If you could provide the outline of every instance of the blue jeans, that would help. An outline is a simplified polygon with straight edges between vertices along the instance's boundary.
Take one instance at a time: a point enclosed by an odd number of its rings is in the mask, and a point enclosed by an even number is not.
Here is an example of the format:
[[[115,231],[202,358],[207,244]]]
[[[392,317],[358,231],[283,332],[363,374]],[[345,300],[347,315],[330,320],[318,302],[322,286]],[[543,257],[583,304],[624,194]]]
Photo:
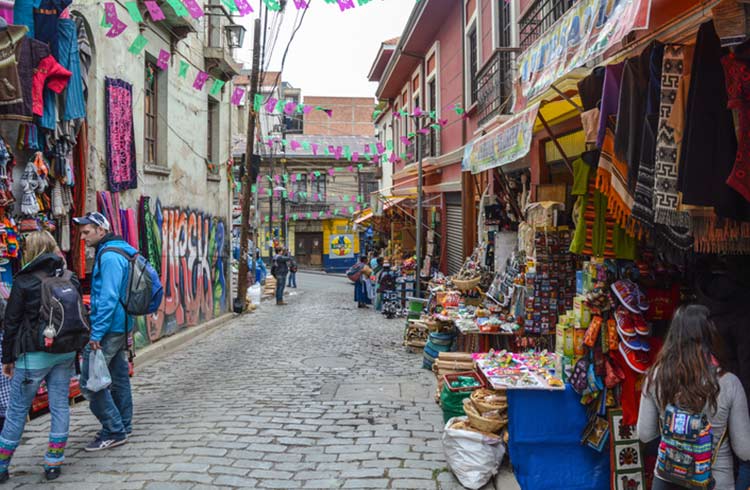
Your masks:
[[[286,274],[280,274],[275,278],[277,279],[276,290],[276,299],[277,303],[283,302],[283,295],[286,284]]]
[[[11,398],[6,414],[6,418],[0,439],[0,471],[7,471],[10,460],[21,439],[29,411],[42,381],[46,381],[51,419],[48,450],[45,456],[45,467],[58,466],[62,464],[69,431],[69,390],[71,378],[74,374],[74,361],[66,361],[44,369],[21,369],[17,366],[11,382]]]
[[[91,350],[88,345],[84,350],[80,381],[83,396],[90,402],[90,409],[103,426],[98,436],[103,440],[115,439],[120,440],[125,438],[132,430],[132,417],[133,409],[127,352],[127,334],[121,333],[112,333],[105,335],[101,342],[101,347],[109,368],[112,384],[107,388],[97,392],[92,392],[86,389],[86,385],[88,378],[88,366]]]
[[[750,461],[740,461],[738,469],[739,469],[735,485],[735,490],[748,490],[750,487]]]
[[[290,272],[287,286],[290,287],[296,288],[297,287],[296,278],[296,272]]]

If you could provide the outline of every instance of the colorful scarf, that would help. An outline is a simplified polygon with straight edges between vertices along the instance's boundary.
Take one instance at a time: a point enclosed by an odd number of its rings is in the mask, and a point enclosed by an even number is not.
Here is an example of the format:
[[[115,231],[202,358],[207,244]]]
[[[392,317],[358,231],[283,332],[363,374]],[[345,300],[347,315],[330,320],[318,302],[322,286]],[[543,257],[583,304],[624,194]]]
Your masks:
[[[109,186],[112,192],[117,192],[137,187],[137,174],[132,101],[132,85],[122,80],[105,77],[106,154]]]

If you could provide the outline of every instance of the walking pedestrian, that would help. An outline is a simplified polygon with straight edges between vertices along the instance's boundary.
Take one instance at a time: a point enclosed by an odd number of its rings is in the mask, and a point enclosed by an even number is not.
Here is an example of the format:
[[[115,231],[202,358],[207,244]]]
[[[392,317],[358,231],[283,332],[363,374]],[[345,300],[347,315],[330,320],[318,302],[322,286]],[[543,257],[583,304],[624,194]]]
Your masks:
[[[297,287],[296,274],[298,270],[298,266],[296,261],[294,257],[290,253],[287,248],[287,253],[290,257],[289,266],[289,278],[287,286],[291,287],[296,289]]]
[[[368,260],[366,255],[362,255],[360,258],[359,270],[360,270],[359,276],[355,283],[354,299],[357,304],[358,308],[367,308],[372,303],[370,295],[370,276],[372,273],[372,269],[367,264]]]
[[[69,429],[69,388],[71,379],[75,372],[74,365],[77,353],[88,340],[88,327],[84,318],[78,280],[71,272],[63,273],[64,263],[56,253],[56,240],[46,231],[29,233],[24,242],[24,266],[14,279],[5,315],[2,345],[2,368],[4,376],[11,379],[10,396],[5,423],[0,436],[0,483],[9,480],[8,466],[22,436],[29,411],[42,381],[46,382],[51,418],[48,448],[44,458],[45,479],[54,480],[60,476]],[[78,311],[78,316],[54,315],[52,301],[59,303],[64,312]],[[57,291],[51,292],[53,287],[58,287]]]
[[[283,300],[284,289],[286,285],[287,275],[289,271],[289,263],[290,257],[284,253],[284,249],[280,246],[277,246],[275,250],[276,254],[273,259],[272,274],[276,279],[276,305],[283,305],[287,304]]]
[[[668,490],[686,488],[674,480],[687,479],[695,482],[708,469],[717,489],[734,489],[733,454],[742,460],[750,460],[750,421],[746,396],[740,380],[722,367],[718,331],[709,318],[709,309],[700,305],[687,305],[679,308],[675,314],[668,334],[654,366],[649,370],[642,393],[637,428],[639,439],[646,443],[661,437],[659,456],[652,490]],[[712,435],[712,440],[703,441],[701,437],[706,432]],[[706,455],[706,445],[712,448],[711,455]],[[687,460],[695,461],[686,465]]]
[[[80,382],[83,395],[90,403],[90,409],[102,425],[94,440],[86,446],[85,451],[98,451],[126,444],[128,435],[132,432],[132,417],[133,409],[128,357],[128,334],[133,322],[126,313],[122,300],[125,296],[128,287],[129,261],[114,248],[132,257],[137,251],[122,238],[113,234],[108,220],[101,213],[91,212],[82,217],[74,218],[74,222],[80,226],[80,234],[86,245],[96,250],[91,282],[91,340],[84,350]],[[102,350],[111,375],[112,383],[108,388],[93,392],[86,389],[89,359],[95,350]]]

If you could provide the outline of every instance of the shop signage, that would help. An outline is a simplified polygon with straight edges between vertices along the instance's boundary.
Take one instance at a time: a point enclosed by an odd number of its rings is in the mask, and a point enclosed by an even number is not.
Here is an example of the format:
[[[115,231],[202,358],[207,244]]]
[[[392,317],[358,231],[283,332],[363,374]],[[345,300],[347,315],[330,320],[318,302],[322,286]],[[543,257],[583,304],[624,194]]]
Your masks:
[[[474,141],[471,147],[466,149],[461,169],[469,170],[474,174],[513,162],[525,156],[530,150],[533,134],[534,125],[539,107],[539,102],[516,115],[488,134]]]
[[[523,107],[527,101],[544,92],[557,80],[574,69],[583,65],[595,57],[603,54],[618,43],[632,30],[648,28],[651,0],[581,0],[573,7],[525,51],[519,56],[520,86],[521,95],[516,102],[516,111]]]
[[[330,236],[330,258],[335,259],[354,258],[354,237],[350,234],[337,234]]]

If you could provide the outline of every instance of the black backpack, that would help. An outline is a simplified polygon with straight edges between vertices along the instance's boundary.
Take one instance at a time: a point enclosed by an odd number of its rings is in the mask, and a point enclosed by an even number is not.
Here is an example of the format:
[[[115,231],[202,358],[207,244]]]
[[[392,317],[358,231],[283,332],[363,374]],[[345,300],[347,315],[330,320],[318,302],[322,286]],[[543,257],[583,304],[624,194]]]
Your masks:
[[[79,290],[72,280],[73,272],[66,270],[57,270],[53,275],[43,272],[34,273],[41,281],[40,291],[41,299],[38,328],[35,339],[38,350],[51,353],[67,353],[81,351],[89,341],[90,333],[90,328],[87,316]]]

